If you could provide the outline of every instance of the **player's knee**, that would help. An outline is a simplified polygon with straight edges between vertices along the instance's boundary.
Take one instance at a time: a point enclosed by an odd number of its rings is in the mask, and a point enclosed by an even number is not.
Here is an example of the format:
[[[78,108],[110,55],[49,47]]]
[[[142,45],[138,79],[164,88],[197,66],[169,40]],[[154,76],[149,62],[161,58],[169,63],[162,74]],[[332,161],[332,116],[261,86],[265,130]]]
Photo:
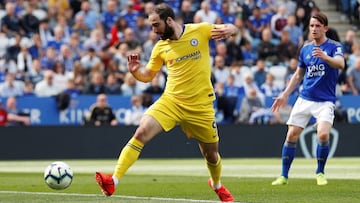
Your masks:
[[[318,140],[321,141],[325,141],[329,140],[329,134],[326,132],[318,132]]]
[[[147,132],[149,132],[145,129],[147,128],[143,126],[139,126],[136,131],[134,135],[134,137],[145,144],[146,143],[150,140],[150,139]]]
[[[217,162],[219,158],[219,156],[217,152],[204,152],[204,156],[207,161],[214,164],[217,163]]]
[[[299,137],[299,135],[295,133],[288,133],[287,136],[287,141],[293,142],[297,142]]]
[[[291,126],[288,131],[287,136],[287,141],[293,142],[297,142],[301,132],[302,132],[302,128],[295,126]]]

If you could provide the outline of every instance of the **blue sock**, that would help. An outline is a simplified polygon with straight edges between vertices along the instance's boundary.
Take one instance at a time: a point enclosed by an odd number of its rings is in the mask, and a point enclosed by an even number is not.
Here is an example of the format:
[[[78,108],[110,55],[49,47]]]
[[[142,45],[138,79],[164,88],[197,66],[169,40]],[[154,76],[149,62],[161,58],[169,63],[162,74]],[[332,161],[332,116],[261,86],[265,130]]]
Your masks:
[[[318,167],[316,171],[316,174],[320,173],[324,173],[324,170],[327,159],[329,152],[329,141],[322,141],[324,142],[319,142],[317,146],[317,159]]]
[[[285,176],[283,177],[288,178],[288,174],[293,160],[295,156],[296,148],[296,143],[287,141],[286,140],[283,146],[282,153],[282,176]]]

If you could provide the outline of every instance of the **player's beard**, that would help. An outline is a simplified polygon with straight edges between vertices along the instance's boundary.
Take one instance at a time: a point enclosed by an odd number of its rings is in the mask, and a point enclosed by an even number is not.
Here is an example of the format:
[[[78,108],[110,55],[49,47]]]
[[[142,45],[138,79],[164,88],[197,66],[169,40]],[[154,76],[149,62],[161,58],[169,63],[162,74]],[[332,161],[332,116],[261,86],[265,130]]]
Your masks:
[[[162,36],[160,36],[162,40],[170,39],[174,34],[174,29],[172,28],[165,22],[165,28]]]

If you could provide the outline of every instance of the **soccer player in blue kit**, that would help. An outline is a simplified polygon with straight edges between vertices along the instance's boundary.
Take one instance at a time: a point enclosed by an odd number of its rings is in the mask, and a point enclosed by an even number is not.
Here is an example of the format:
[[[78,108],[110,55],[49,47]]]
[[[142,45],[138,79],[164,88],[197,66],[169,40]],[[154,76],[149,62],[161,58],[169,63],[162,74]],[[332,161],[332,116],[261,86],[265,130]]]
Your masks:
[[[344,68],[344,58],[341,43],[327,38],[326,33],[328,29],[328,20],[325,14],[319,12],[310,18],[309,30],[313,40],[307,43],[301,48],[299,56],[299,63],[296,71],[284,91],[275,98],[272,107],[272,111],[277,111],[279,107],[287,104],[288,97],[293,90],[303,81],[303,88],[293,107],[291,114],[287,122],[288,128],[287,135],[282,150],[282,175],[272,182],[272,185],[284,185],[288,184],[288,174],[293,160],[295,156],[296,146],[299,136],[308,123],[309,119],[313,116],[316,120],[316,124],[318,142],[317,149],[317,166],[316,175],[317,185],[325,185],[328,183],[324,175],[324,170],[329,152],[329,135],[333,124],[335,103],[336,97],[335,93],[339,70]]]

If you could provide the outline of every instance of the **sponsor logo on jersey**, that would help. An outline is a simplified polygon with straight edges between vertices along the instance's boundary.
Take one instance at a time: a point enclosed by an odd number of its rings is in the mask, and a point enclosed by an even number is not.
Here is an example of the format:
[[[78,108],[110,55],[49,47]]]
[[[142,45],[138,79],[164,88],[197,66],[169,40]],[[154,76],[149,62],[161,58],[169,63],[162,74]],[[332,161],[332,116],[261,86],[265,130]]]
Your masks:
[[[316,77],[325,75],[325,65],[323,64],[317,64],[315,65],[311,65],[307,67],[307,76],[310,77]]]
[[[180,58],[175,59],[176,62],[180,62],[188,59],[196,59],[200,58],[201,54],[199,50],[198,50],[194,52],[186,55],[184,56],[178,57]]]

